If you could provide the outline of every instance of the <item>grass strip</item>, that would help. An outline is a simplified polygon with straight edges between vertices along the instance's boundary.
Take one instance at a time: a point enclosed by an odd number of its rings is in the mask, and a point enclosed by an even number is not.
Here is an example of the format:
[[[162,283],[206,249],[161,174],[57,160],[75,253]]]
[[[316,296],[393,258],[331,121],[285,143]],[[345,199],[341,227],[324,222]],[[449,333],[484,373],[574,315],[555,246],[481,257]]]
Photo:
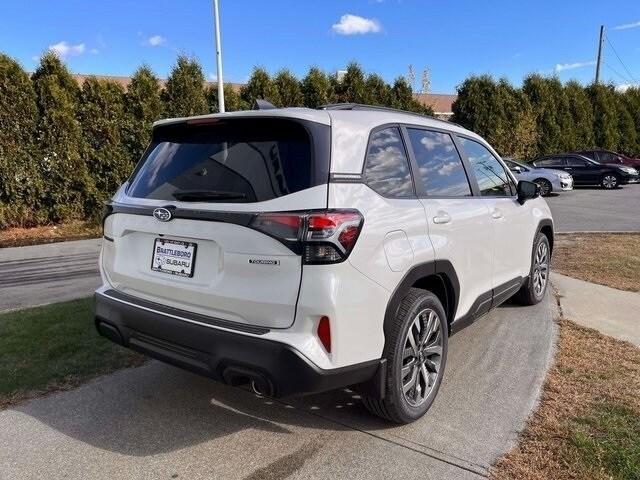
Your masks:
[[[125,367],[141,365],[145,357],[112,343],[97,334],[94,324],[91,298],[0,314],[0,408],[52,391],[72,388],[92,378]]]

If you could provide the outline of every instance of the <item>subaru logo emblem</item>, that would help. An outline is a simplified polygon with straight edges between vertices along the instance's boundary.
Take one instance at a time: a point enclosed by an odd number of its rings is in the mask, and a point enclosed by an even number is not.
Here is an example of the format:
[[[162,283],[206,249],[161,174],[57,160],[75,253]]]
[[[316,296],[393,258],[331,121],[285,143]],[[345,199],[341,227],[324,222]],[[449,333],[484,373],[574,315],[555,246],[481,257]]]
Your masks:
[[[172,215],[171,211],[165,208],[160,207],[153,210],[153,216],[158,220],[164,222],[170,221],[172,219]]]

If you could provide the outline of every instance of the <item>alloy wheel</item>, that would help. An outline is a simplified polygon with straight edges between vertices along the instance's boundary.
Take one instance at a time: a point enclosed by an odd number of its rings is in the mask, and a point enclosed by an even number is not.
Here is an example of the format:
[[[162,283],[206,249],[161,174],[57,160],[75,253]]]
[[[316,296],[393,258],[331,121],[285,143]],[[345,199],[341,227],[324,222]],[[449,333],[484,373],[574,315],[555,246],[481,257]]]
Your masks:
[[[407,332],[404,344],[401,372],[403,396],[412,407],[422,406],[436,385],[442,362],[443,345],[444,341],[439,316],[434,310],[427,308],[417,314]]]
[[[602,183],[602,184],[605,188],[609,189],[614,189],[617,185],[617,178],[613,175],[607,175],[603,178]]]
[[[542,180],[535,183],[539,186],[541,196],[547,196],[550,192],[551,190],[551,186],[549,182],[545,180]]]
[[[534,260],[533,281],[534,292],[536,297],[540,297],[544,291],[548,280],[549,264],[549,250],[547,244],[541,240],[537,247]]]

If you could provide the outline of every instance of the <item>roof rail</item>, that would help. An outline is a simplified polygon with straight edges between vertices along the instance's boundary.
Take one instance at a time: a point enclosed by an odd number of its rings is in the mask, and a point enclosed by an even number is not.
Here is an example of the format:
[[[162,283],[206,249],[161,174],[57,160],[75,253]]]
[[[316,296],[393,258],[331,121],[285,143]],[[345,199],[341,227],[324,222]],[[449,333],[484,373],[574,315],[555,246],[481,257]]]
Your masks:
[[[318,109],[325,110],[348,110],[371,111],[382,111],[406,114],[407,115],[417,116],[445,123],[451,125],[455,125],[463,128],[459,124],[446,120],[441,119],[433,116],[384,106],[353,103],[335,103],[333,104],[328,104],[317,107]]]

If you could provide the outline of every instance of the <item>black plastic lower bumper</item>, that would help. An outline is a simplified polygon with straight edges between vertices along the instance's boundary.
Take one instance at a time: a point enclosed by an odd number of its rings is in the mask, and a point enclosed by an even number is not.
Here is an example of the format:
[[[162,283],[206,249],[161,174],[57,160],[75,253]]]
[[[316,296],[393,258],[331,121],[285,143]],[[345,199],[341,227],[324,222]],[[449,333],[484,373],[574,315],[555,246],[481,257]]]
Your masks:
[[[381,362],[377,360],[331,370],[320,369],[292,346],[256,336],[203,325],[201,316],[196,323],[176,318],[178,310],[173,309],[169,312],[158,304],[158,311],[149,305],[157,305],[112,291],[95,294],[95,322],[99,333],[115,342],[163,361],[212,378],[234,384],[244,380],[264,381],[269,394],[275,396],[316,393],[367,382],[378,375]],[[184,316],[188,319],[191,314],[183,311]]]

